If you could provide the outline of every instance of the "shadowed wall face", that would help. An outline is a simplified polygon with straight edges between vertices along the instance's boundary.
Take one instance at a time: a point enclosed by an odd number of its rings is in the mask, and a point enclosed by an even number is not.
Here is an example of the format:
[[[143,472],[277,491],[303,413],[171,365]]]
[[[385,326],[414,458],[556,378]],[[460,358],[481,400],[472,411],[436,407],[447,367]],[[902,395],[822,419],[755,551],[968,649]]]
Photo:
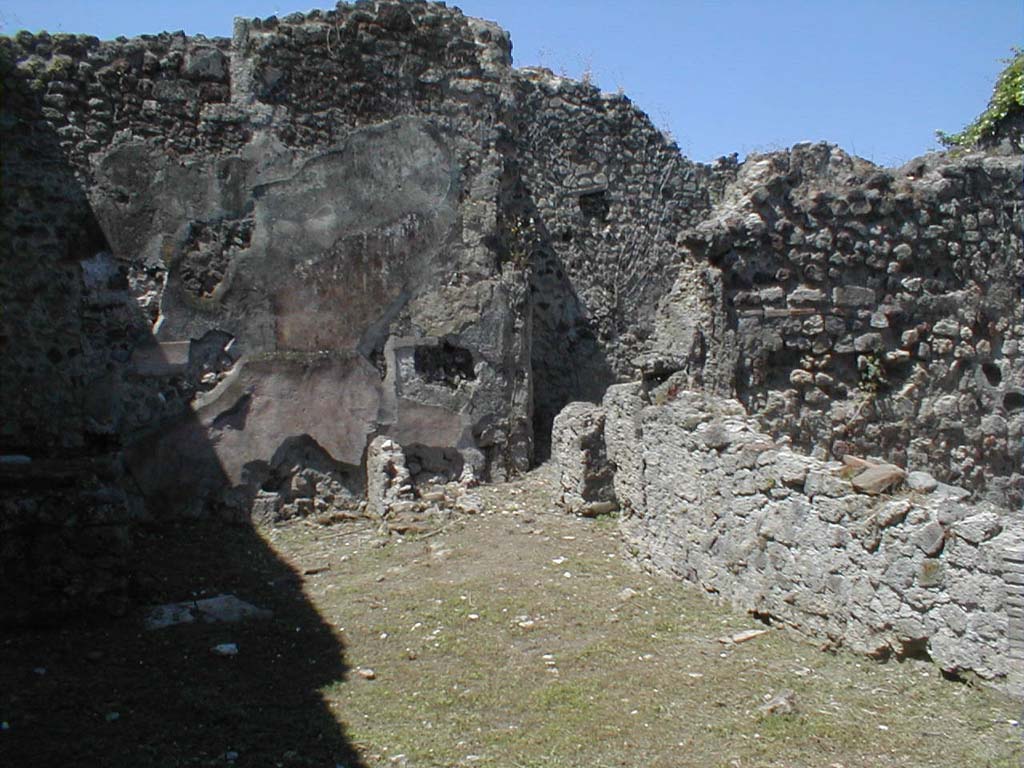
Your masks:
[[[85,253],[97,274],[121,275],[147,333],[129,341],[110,372],[108,389],[139,381],[140,402],[107,419],[123,443],[129,472],[154,510],[167,514],[211,504],[247,513],[275,455],[290,438],[309,438],[354,478],[372,435],[393,433],[426,445],[464,452],[461,463],[481,479],[525,469],[531,459],[528,302],[524,269],[502,263],[493,249],[500,199],[499,113],[508,99],[509,42],[498,28],[441,8],[388,5],[373,16],[347,8],[277,21],[239,22],[233,42],[166,35],[104,44],[92,38],[19,36],[5,51],[35,112],[23,116],[53,137],[54,156],[85,191],[106,240]],[[450,350],[461,374],[453,379],[415,366],[398,369],[388,339],[404,339],[401,349]],[[96,379],[76,389],[87,400],[104,399]],[[197,455],[197,441],[210,449]]]
[[[402,4],[368,14],[348,8],[280,21],[240,22],[233,41],[166,35],[106,43],[87,37],[23,34],[0,43],[4,73],[4,230],[12,250],[3,281],[5,370],[2,399],[4,472],[15,478],[16,498],[4,498],[3,526],[14,549],[4,554],[5,581],[29,584],[46,569],[55,572],[54,595],[76,579],[62,566],[71,562],[96,575],[95,595],[125,594],[124,559],[112,549],[110,562],[75,550],[88,514],[70,526],[45,487],[81,457],[83,466],[67,476],[68,485],[115,496],[101,522],[116,540],[134,515],[248,517],[259,496],[260,513],[305,514],[324,505],[357,505],[362,495],[364,452],[373,435],[392,433],[428,452],[455,450],[450,466],[481,479],[527,468],[531,457],[528,295],[525,271],[499,259],[494,249],[502,164],[497,145],[509,70],[509,42],[503,31],[450,10]],[[55,602],[81,605],[82,586]],[[28,562],[35,551],[54,567]],[[32,468],[9,469],[24,458]],[[433,365],[404,364],[430,357]]]

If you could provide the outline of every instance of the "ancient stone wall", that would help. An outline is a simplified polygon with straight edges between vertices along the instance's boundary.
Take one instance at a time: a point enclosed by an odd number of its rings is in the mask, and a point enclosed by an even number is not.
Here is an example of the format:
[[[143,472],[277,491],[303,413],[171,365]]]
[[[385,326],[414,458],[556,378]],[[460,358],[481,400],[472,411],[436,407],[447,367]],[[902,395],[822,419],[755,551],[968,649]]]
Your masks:
[[[123,472],[118,443],[109,426],[112,356],[122,354],[121,342],[139,328],[149,333],[135,306],[124,303],[125,275],[107,271],[91,259],[106,242],[82,187],[61,150],[61,138],[52,127],[32,120],[39,108],[33,94],[19,87],[2,61],[3,74],[3,122],[0,128],[0,236],[4,268],[0,273],[0,348],[4,362],[0,376],[0,573],[6,597],[0,606],[0,622],[55,619],[71,608],[105,607],[117,611],[123,607],[129,577],[124,559],[129,519],[138,513],[122,486]],[[109,337],[107,319],[119,314],[119,333]]]
[[[383,3],[269,20],[239,21],[233,41],[167,35],[103,43],[91,38],[24,34],[5,42],[13,83],[24,96],[17,124],[52,133],[66,163],[88,195],[117,268],[126,269],[133,284],[148,275],[154,295],[146,296],[160,349],[135,353],[135,368],[153,373],[152,357],[165,358],[183,374],[183,362],[197,356],[194,344],[206,339],[201,380],[189,382],[205,398],[196,411],[216,411],[209,395],[232,370],[236,381],[248,364],[272,378],[277,365],[315,380],[328,368],[336,384],[359,368],[366,383],[349,382],[349,387],[379,390],[377,369],[385,375],[387,337],[425,339],[424,344],[467,357],[457,378],[433,376],[417,394],[423,405],[439,409],[452,406],[450,389],[464,388],[455,407],[489,412],[488,397],[503,400],[488,420],[503,423],[508,411],[527,421],[529,381],[496,381],[516,358],[511,322],[526,311],[523,270],[504,270],[492,251],[501,163],[494,149],[509,63],[507,36],[495,27],[428,4]],[[361,403],[350,408],[389,410],[385,418],[358,416],[366,425],[401,422],[404,399],[393,391],[387,403]],[[529,460],[528,428],[505,424],[505,443],[517,439],[519,459],[495,458],[502,471]],[[471,417],[465,424],[446,426],[450,441],[468,446],[487,427]],[[366,441],[357,437],[351,445],[333,444],[335,457],[357,464]],[[261,446],[238,457],[227,472],[237,482],[242,465],[264,451]],[[395,389],[418,386],[395,379]],[[490,311],[495,322],[478,323]]]
[[[359,508],[367,444],[378,434],[400,444],[420,485],[503,477],[530,465],[536,426],[543,445],[558,407],[576,397],[599,399],[605,386],[629,371],[676,261],[675,235],[695,224],[736,168],[728,163],[720,173],[686,161],[629,101],[537,71],[513,72],[508,35],[495,26],[441,6],[414,2],[362,2],[325,11],[237,22],[230,41],[165,33],[129,40],[25,33],[0,41],[4,70],[5,232],[18,255],[5,275],[5,350],[16,363],[5,370],[2,453],[30,463],[26,478],[73,452],[106,455],[114,471],[105,482],[139,515],[278,519],[337,507]]]
[[[544,455],[555,413],[572,400],[599,401],[609,384],[642,376],[644,385],[609,390],[601,439],[568,430],[556,436],[617,471],[591,479],[585,466],[570,484],[584,512],[609,504],[608,476],[620,506],[643,509],[645,450],[639,404],[694,388],[737,398],[774,439],[783,436],[822,461],[848,454],[875,455],[967,488],[1012,511],[1021,505],[1024,410],[1020,158],[993,152],[928,156],[896,171],[881,169],[822,144],[707,166],[688,161],[627,99],[538,70],[512,70],[509,36],[497,27],[438,4],[381,0],[271,19],[237,21],[232,40],[166,34],[104,42],[86,36],[21,34],[0,40],[3,75],[3,242],[11,250],[0,280],[3,352],[0,459],[8,484],[0,526],[10,544],[0,554],[5,583],[40,584],[54,610],[125,586],[115,545],[109,559],[74,552],[86,532],[124,542],[132,520],[211,515],[266,521],[319,512],[365,510],[367,450],[381,437],[403,458],[402,509],[426,508],[437,493],[455,494],[452,484],[507,477]]]
[[[596,482],[612,474],[625,542],[646,567],[679,576],[773,624],[783,625],[822,641],[879,657],[930,658],[950,675],[970,671],[1019,695],[1024,694],[1024,519],[985,502],[971,502],[967,490],[939,483],[925,473],[913,473],[895,491],[887,486],[904,474],[883,464],[829,462],[814,458],[765,433],[739,402],[689,390],[647,399],[638,384],[612,386],[602,407],[575,403],[557,417],[558,434],[586,435],[587,441],[557,440],[555,457],[562,468],[565,507],[575,512],[607,498],[607,483]],[[603,451],[592,448],[603,439]]]
[[[712,309],[699,323],[707,350],[701,377],[711,390],[736,395],[772,435],[789,435],[794,442],[821,458],[878,454],[902,466],[926,467],[939,478],[983,493],[996,502],[1017,509],[1023,504],[1024,362],[1019,351],[1024,327],[1021,156],[977,153],[960,157],[930,154],[895,171],[879,168],[826,144],[797,146],[792,151],[748,158],[725,199],[686,239],[695,256],[709,265],[703,279]],[[696,291],[687,273],[673,291],[682,297],[665,304],[657,348],[684,358],[692,342],[670,315]]]
[[[633,376],[638,358],[653,330],[655,311],[681,267],[680,234],[702,222],[725,182],[735,176],[735,164],[726,160],[712,167],[694,163],[681,156],[678,149],[625,95],[601,93],[595,86],[555,76],[547,70],[516,70],[517,102],[514,155],[524,198],[517,213],[520,227],[531,232],[532,290],[534,294],[532,359],[535,378],[535,430],[540,439],[548,434],[555,414],[571,400],[598,401],[608,384]]]
[[[576,514],[618,506],[624,538],[645,566],[690,581],[767,621],[878,657],[929,657],[951,676],[968,670],[1019,695],[1024,694],[1024,499],[1021,335],[1024,331],[1021,158],[1006,152],[926,156],[898,170],[881,169],[823,143],[774,154],[748,158],[702,222],[679,237],[685,246],[674,285],[661,296],[652,332],[635,361],[644,380],[607,389],[601,406],[573,402],[556,417],[553,443],[562,483],[562,506]],[[865,459],[872,456],[870,471],[849,476]]]
[[[209,515],[270,520],[336,508],[361,508],[366,447],[375,434],[388,434],[407,447],[425,482],[498,477],[527,468],[531,457],[530,304],[526,265],[503,258],[498,227],[504,160],[497,147],[512,94],[508,35],[496,27],[437,5],[382,2],[238,23],[232,41],[170,34],[103,42],[90,37],[23,33],[0,42],[3,67],[4,241],[12,250],[2,281],[4,357],[1,454],[5,463],[3,580],[30,607],[50,600],[56,608],[85,607],[79,581],[125,588],[118,548],[90,561],[59,542],[88,542],[85,528],[100,520],[126,538],[129,518]],[[98,515],[87,493],[93,487],[116,494],[123,513]],[[46,480],[66,475],[70,466],[80,473],[63,485]]]

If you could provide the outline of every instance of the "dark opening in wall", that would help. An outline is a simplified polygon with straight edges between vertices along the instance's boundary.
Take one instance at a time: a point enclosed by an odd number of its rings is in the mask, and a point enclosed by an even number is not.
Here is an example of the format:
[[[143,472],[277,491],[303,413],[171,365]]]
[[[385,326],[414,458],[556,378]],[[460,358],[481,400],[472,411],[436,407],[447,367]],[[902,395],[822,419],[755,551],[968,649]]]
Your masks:
[[[610,207],[607,198],[606,191],[598,191],[581,194],[578,199],[580,210],[583,215],[586,219],[596,219],[600,222],[607,222]]]
[[[381,381],[385,380],[387,373],[387,362],[384,354],[383,343],[378,343],[370,352],[368,358],[369,362],[374,366],[377,371]]]
[[[425,345],[417,347],[414,354],[414,363],[416,371],[424,380],[454,388],[463,381],[476,379],[472,354],[469,350],[454,345],[445,340],[436,345]]]
[[[1009,411],[1017,411],[1024,407],[1024,395],[1020,392],[1013,391],[1005,393],[1003,400],[1004,407]]]
[[[932,659],[928,649],[928,642],[927,638],[914,638],[901,641],[900,647],[896,652],[895,656],[898,661],[903,661],[908,659],[931,662]]]
[[[463,470],[464,460],[457,449],[450,447],[429,446],[417,443],[412,443],[403,447],[406,459],[407,466],[415,484],[441,484],[459,479]]]
[[[212,423],[212,430],[223,430],[227,429],[242,430],[244,429],[249,412],[252,398],[251,394],[245,394],[230,407],[216,416]]]
[[[982,364],[982,370],[989,383],[993,386],[998,386],[1002,380],[1002,373],[999,367],[993,363],[987,362]]]

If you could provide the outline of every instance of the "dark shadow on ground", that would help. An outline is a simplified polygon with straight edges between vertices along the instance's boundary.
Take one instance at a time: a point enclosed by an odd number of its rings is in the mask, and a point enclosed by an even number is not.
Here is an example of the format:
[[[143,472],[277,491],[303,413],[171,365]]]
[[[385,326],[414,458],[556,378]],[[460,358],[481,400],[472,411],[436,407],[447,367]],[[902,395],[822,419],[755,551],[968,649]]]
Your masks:
[[[5,71],[0,139],[4,146],[0,229],[5,269],[0,281],[3,421],[0,451],[0,584],[4,604],[0,615],[0,766],[43,768],[50,766],[362,766],[345,729],[326,706],[320,691],[346,677],[343,643],[304,596],[302,575],[281,559],[249,521],[227,520],[208,505],[161,510],[152,498],[144,505],[121,457],[126,444],[171,427],[190,433],[188,461],[204,467],[203,484],[217,480],[216,451],[187,407],[188,385],[173,374],[145,377],[130,369],[133,351],[153,344],[150,321],[134,299],[127,277],[131,254],[114,254],[103,268],[86,265],[109,247],[81,186],[42,115],[41,94]],[[274,613],[271,618],[233,623],[192,623],[150,632],[142,629],[143,606],[193,600],[228,593]],[[169,406],[145,420],[137,408],[149,394]],[[226,642],[237,645],[237,655],[217,655],[211,649]],[[180,478],[187,497],[189,479]]]
[[[191,624],[144,632],[136,609],[119,619],[78,622],[51,629],[25,629],[3,632],[0,678],[0,716],[11,728],[0,735],[0,764],[7,766],[226,766],[235,752],[238,766],[358,766],[363,765],[346,734],[322,700],[320,689],[346,676],[344,649],[336,634],[311,607],[302,590],[303,577],[281,561],[251,527],[212,522],[155,525],[135,532],[131,571],[138,584],[134,592],[141,603],[175,602],[229,593],[273,612],[273,617],[230,624]],[[226,642],[238,645],[236,656],[217,656],[211,649]]]

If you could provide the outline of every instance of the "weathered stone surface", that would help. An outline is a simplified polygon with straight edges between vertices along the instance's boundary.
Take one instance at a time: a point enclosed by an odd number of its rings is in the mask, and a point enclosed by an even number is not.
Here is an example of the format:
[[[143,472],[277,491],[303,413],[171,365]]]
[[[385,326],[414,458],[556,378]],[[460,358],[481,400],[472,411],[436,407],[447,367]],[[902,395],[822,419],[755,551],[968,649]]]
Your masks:
[[[391,514],[396,504],[413,499],[413,489],[411,478],[401,446],[389,437],[376,437],[370,444],[367,450],[366,469],[367,476],[366,483],[367,507],[368,512],[374,519],[385,521]]]
[[[631,444],[642,449],[643,461],[627,460],[615,467],[614,486],[644,500],[646,512],[620,518],[622,533],[645,566],[692,581],[732,602],[811,636],[874,655],[902,654],[906,643],[924,641],[936,663],[948,670],[970,670],[1010,690],[1024,695],[1024,675],[1004,636],[982,628],[1007,621],[1002,595],[1015,584],[1017,570],[1003,575],[1024,533],[1019,519],[1011,522],[988,505],[970,506],[943,491],[886,498],[857,492],[854,483],[842,479],[844,464],[825,462],[776,443],[734,402],[683,389],[664,402],[651,404],[625,384],[609,393],[603,409],[612,409],[619,425],[629,425]],[[886,482],[903,476],[898,468],[850,456],[847,464]],[[579,473],[580,452],[556,453],[564,479]],[[621,430],[610,432],[605,418],[605,440],[622,457]],[[705,436],[711,430],[729,437],[710,446]],[[588,405],[581,413],[601,415],[601,409]],[[950,519],[951,504],[964,508]],[[960,620],[970,614],[975,623]]]
[[[887,464],[882,464],[869,467],[852,478],[852,484],[855,490],[863,493],[876,495],[882,493],[900,483],[906,477],[906,472],[898,467]]]
[[[616,509],[615,492],[613,484],[613,467],[608,460],[604,440],[605,412],[600,406],[588,403],[570,403],[555,419],[552,434],[552,457],[561,470],[562,506],[568,512],[592,516],[600,510],[606,513]]]
[[[945,529],[937,522],[932,522],[928,523],[917,531],[913,538],[914,543],[923,551],[925,555],[931,557],[939,553],[944,545],[945,541]]]
[[[959,537],[972,544],[977,545],[998,535],[1003,529],[1003,524],[1000,516],[993,512],[989,511],[969,516],[954,525],[953,532]]]
[[[874,304],[876,296],[874,290],[870,288],[857,286],[839,286],[833,289],[833,303],[839,306],[869,306]]]
[[[640,412],[646,401],[642,386],[639,382],[610,386],[601,402],[605,414],[604,437],[607,461],[615,468],[613,476],[614,494],[625,516],[635,515],[642,516],[646,513],[645,491],[642,481],[643,451],[641,440]]]
[[[787,151],[749,157],[694,232],[682,236],[694,258],[712,265],[704,273],[705,319],[694,321],[706,345],[689,354],[691,332],[681,334],[674,368],[687,371],[689,380],[725,396],[737,395],[772,436],[788,435],[795,444],[818,456],[873,455],[899,465],[925,467],[937,480],[962,486],[1006,508],[1018,509],[1024,501],[1024,443],[1011,437],[1024,431],[1024,399],[1017,390],[1024,375],[1017,336],[1024,327],[1024,306],[1014,290],[1024,265],[1021,224],[1005,216],[1003,199],[1021,200],[1019,186],[1000,186],[1020,174],[1020,156],[976,156],[958,161],[944,154],[929,155],[895,171],[883,171],[828,144],[804,144]],[[1000,193],[977,192],[986,168],[995,168]],[[673,359],[671,339],[654,338],[662,359]],[[968,235],[988,220],[987,248]],[[778,297],[780,288],[788,309],[766,306],[763,296]],[[754,216],[774,224],[769,232],[744,224]],[[679,269],[680,281],[692,271],[688,264]],[[821,320],[797,315],[806,308]]]
[[[252,619],[266,619],[272,616],[272,611],[259,608],[230,594],[224,594],[193,601],[155,606],[146,611],[143,620],[144,627],[148,630],[157,630],[185,623],[201,622],[206,623],[232,623]]]
[[[938,487],[938,483],[933,476],[926,472],[920,471],[913,471],[908,474],[905,481],[907,486],[910,490],[926,493],[932,492]]]

